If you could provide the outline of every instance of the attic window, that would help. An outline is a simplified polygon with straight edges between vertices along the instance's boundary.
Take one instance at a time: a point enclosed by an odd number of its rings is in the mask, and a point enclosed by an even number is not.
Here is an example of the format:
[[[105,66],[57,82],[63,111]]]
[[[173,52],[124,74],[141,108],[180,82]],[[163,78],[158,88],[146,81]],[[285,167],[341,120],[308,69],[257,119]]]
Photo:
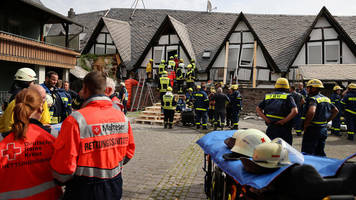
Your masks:
[[[211,55],[211,51],[204,51],[203,56],[201,56],[205,59],[209,59]]]

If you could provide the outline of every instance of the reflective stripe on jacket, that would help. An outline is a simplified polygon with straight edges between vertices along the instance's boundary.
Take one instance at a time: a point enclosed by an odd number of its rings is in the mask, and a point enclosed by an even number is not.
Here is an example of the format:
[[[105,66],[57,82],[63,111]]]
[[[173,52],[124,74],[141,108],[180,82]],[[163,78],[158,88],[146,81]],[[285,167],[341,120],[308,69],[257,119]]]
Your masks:
[[[163,96],[163,109],[170,110],[174,110],[176,109],[175,105],[176,107],[176,102],[175,102],[173,94],[166,94],[164,95]]]
[[[26,133],[26,139],[22,140],[15,140],[14,134],[12,132],[0,142],[0,181],[0,199],[42,199],[48,200],[53,199],[58,199],[62,193],[61,188],[55,185],[49,162],[53,153],[54,149],[53,145],[55,138],[39,126],[34,124],[30,123]]]
[[[317,126],[325,126],[327,125],[327,121],[330,117],[332,113],[331,111],[334,105],[331,104],[331,100],[320,93],[314,96],[310,97],[307,98],[307,99],[303,117],[305,120],[305,116],[309,109],[310,105],[310,101],[315,101],[317,105],[316,104],[316,109],[314,117],[311,122],[312,125]]]
[[[349,92],[345,95],[341,101],[342,107],[344,108],[345,112],[349,113],[350,114],[356,115],[356,91],[351,91]]]
[[[59,136],[55,143],[55,152],[51,161],[51,165],[55,172],[55,178],[63,182],[75,176],[94,177],[102,179],[108,179],[113,178],[121,172],[122,162],[125,157],[129,158],[133,157],[135,148],[132,131],[129,121],[121,111],[115,108],[111,99],[105,96],[97,96],[91,98],[84,103],[82,108],[71,115],[63,122]]]
[[[170,79],[167,77],[161,77],[160,80],[160,92],[167,92],[167,89],[170,83]]]

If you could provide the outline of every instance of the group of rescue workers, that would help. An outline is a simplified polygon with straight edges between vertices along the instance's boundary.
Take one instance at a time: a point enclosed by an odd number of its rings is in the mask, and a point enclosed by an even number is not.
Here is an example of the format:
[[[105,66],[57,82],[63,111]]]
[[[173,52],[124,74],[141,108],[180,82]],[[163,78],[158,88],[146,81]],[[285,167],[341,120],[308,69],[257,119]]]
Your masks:
[[[10,91],[11,97],[0,120],[1,129],[0,142],[0,199],[121,199],[122,193],[122,179],[121,174],[123,166],[134,156],[135,145],[130,123],[124,113],[125,91],[123,82],[120,87],[121,96],[115,93],[115,83],[113,79],[106,77],[100,72],[90,72],[84,78],[82,88],[73,101],[74,91],[69,90],[69,83],[65,82],[63,89],[57,87],[58,73],[51,71],[47,73],[43,84],[39,85],[35,84],[37,75],[31,68],[21,68],[16,72],[14,83]],[[59,134],[54,131],[54,125],[62,122]],[[64,195],[61,186],[65,186]]]

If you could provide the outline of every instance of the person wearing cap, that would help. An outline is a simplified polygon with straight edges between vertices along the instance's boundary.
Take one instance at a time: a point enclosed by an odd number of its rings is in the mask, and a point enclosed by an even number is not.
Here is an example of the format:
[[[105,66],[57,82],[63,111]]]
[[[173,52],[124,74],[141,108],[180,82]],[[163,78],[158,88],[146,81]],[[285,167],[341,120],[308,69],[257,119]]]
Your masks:
[[[344,97],[342,98],[341,103],[344,110],[344,114],[346,121],[347,126],[348,138],[349,140],[353,140],[356,129],[356,84],[354,83],[350,83],[352,84],[349,84]]]
[[[291,120],[298,114],[298,110],[295,102],[293,98],[289,93],[289,83],[287,79],[283,78],[278,78],[275,85],[275,91],[269,94],[266,94],[264,100],[256,107],[256,111],[259,116],[263,118],[268,126],[266,132],[268,136],[272,139],[279,137],[283,139],[290,144],[292,144],[293,137],[292,136],[292,125]]]
[[[197,73],[196,62],[195,64],[195,59],[191,59],[192,71],[193,69],[194,73]]]
[[[184,66],[184,60],[182,59],[180,59],[180,64],[179,64],[177,69],[176,72],[176,78],[178,86],[178,94],[182,94],[183,93],[184,79],[184,74],[183,70]]]
[[[202,86],[202,88],[199,84],[197,87],[197,92],[193,93],[194,101],[194,106],[196,118],[195,122],[196,124],[196,128],[198,129],[202,126],[205,131],[207,128],[207,124],[208,116],[207,114],[209,106],[209,100],[207,95],[205,91],[205,86]]]
[[[224,94],[222,89],[220,86],[217,90],[217,93],[212,96],[211,100],[213,100],[215,101],[214,120],[214,130],[216,130],[219,126],[223,131],[223,129],[225,125],[226,107],[227,103],[230,103],[230,100],[228,96]]]
[[[340,134],[341,118],[341,111],[342,109],[341,104],[340,100],[341,102],[342,96],[341,98],[342,89],[340,86],[336,85],[333,89],[333,93],[330,98],[332,105],[333,103],[340,112],[337,115],[332,121],[331,132],[332,135],[341,136]]]
[[[238,129],[239,121],[239,112],[241,111],[242,105],[242,98],[239,91],[238,90],[238,85],[236,84],[231,86],[232,92],[231,97],[230,95],[231,111],[231,118],[232,130],[236,130]]]
[[[170,83],[170,79],[167,77],[167,73],[165,70],[162,74],[162,76],[159,80],[159,89],[158,87],[160,94],[161,104],[163,107],[163,94],[164,96],[167,91],[167,87],[168,88]]]
[[[72,110],[72,98],[68,92],[61,88],[57,88],[56,85],[58,81],[58,73],[57,73],[53,71],[50,71],[46,73],[44,84],[42,82],[41,86],[45,89],[47,94],[53,99],[53,104],[49,107],[51,119],[51,124],[55,124],[63,122],[65,118],[71,114]]]
[[[16,94],[22,90],[22,89],[27,88],[37,80],[36,73],[30,68],[21,68],[17,70],[14,77],[14,81],[9,91],[9,92],[11,95],[9,101],[10,102],[15,99]]]
[[[124,106],[124,110],[123,111],[126,116],[127,110],[127,106],[128,96],[128,92],[126,86],[124,82],[122,82],[120,83],[119,94],[119,99],[123,106]]]
[[[187,67],[187,73],[185,78],[186,82],[188,88],[194,88],[195,82],[195,73],[194,69],[193,69],[191,64],[190,63]]]
[[[172,129],[173,127],[173,123],[175,111],[177,103],[175,97],[172,92],[172,88],[168,86],[167,91],[163,96],[163,105],[164,121],[164,128],[167,128]]]
[[[168,63],[167,69],[168,71],[169,72],[173,70],[174,72],[176,64],[174,60],[174,57],[172,56],[170,56]]]
[[[293,125],[295,129],[297,136],[301,136],[302,135],[303,127],[301,117],[302,111],[302,107],[305,102],[303,95],[302,95],[295,90],[295,86],[290,86],[290,94],[293,98],[297,106],[298,112],[298,113],[293,119]]]
[[[338,110],[331,102],[329,98],[321,94],[320,93],[320,89],[324,88],[323,83],[317,79],[313,79],[307,82],[307,87],[308,97],[305,105],[303,114],[304,124],[304,133],[302,141],[302,146],[301,151],[308,154],[320,156],[326,156],[324,151],[326,138],[327,138],[327,123],[333,119],[338,114]]]
[[[150,59],[148,63],[147,62],[146,71],[147,79],[150,80],[152,79],[152,75],[153,63],[153,59]]]
[[[186,93],[185,95],[186,99],[186,103],[189,108],[192,108],[193,106],[193,98],[194,100],[193,94],[193,90],[192,88],[188,88]]]
[[[161,62],[158,67],[158,72],[160,78],[166,70],[166,67],[165,60],[161,60]]]

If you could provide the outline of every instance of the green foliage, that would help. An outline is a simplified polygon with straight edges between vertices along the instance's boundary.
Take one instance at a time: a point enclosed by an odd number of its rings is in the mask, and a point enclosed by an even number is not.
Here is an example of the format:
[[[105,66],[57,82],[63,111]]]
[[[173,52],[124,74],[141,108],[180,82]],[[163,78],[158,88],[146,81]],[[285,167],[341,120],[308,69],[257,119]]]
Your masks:
[[[98,56],[94,54],[84,54],[80,56],[79,61],[79,66],[88,71],[92,71],[92,64],[97,60]]]

